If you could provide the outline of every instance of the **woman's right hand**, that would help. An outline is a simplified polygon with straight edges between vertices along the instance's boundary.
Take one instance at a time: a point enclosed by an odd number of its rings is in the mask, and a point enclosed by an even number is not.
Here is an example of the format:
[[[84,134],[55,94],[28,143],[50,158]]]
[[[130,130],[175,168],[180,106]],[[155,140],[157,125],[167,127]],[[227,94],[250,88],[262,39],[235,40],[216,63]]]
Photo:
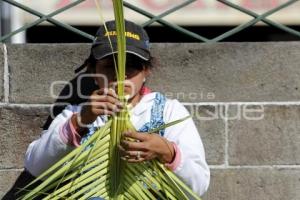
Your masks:
[[[103,115],[113,115],[118,112],[120,112],[123,107],[121,103],[118,99],[117,95],[113,89],[103,88],[104,89],[95,90],[91,95],[89,101],[82,106],[82,109],[80,115],[80,120],[81,126],[84,125],[89,124],[95,121],[98,116]]]

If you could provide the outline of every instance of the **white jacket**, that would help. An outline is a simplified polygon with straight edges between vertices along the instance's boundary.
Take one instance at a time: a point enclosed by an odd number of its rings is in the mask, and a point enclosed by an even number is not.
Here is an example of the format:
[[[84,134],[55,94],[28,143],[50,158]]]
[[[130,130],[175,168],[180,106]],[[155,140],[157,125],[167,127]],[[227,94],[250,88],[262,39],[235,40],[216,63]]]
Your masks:
[[[210,171],[205,159],[205,154],[203,145],[200,136],[192,119],[185,120],[185,121],[165,129],[164,137],[170,141],[176,143],[181,153],[181,158],[180,163],[174,171],[175,174],[191,187],[194,192],[201,196],[208,189],[210,178]],[[48,129],[43,131],[41,137],[30,144],[25,155],[25,167],[32,175],[37,176],[39,175],[71,151],[75,147],[64,143],[59,134],[60,129],[70,118],[74,112],[80,112],[81,106],[68,105],[53,121]],[[131,115],[131,121],[137,130],[150,120],[151,109],[156,93],[154,92],[144,96],[138,104],[130,111]],[[167,99],[164,109],[163,119],[165,123],[171,122],[180,119],[189,115],[189,114],[185,107],[176,100]],[[97,127],[103,126],[104,123],[99,116],[93,124]]]

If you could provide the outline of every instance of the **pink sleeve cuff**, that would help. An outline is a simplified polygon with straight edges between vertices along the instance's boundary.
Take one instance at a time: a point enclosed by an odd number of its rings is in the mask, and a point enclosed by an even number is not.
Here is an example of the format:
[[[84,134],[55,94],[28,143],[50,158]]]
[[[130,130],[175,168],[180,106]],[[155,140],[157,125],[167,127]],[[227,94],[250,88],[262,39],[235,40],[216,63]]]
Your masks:
[[[63,142],[67,144],[70,144],[76,147],[80,146],[81,137],[76,131],[71,121],[71,117],[61,128],[59,134]]]
[[[172,143],[174,148],[175,157],[173,161],[170,163],[166,163],[165,166],[172,171],[173,171],[179,166],[181,159],[181,154],[180,150],[176,144],[174,143]]]

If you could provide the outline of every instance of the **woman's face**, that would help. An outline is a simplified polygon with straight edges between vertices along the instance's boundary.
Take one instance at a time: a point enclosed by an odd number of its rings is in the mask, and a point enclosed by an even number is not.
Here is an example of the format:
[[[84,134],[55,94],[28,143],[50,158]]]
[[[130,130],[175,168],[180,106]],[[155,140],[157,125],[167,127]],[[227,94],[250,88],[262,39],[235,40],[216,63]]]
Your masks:
[[[146,78],[149,74],[150,73],[149,69],[144,67],[139,64],[134,64],[134,62],[127,62],[126,70],[125,85],[124,89],[126,94],[130,95],[130,98],[134,97],[138,94],[141,89]],[[116,84],[117,86],[117,78],[116,76],[114,63],[111,57],[107,57],[109,58],[105,58],[98,61],[97,62],[95,70],[96,75],[95,79],[100,89],[101,88],[114,88],[117,92]]]

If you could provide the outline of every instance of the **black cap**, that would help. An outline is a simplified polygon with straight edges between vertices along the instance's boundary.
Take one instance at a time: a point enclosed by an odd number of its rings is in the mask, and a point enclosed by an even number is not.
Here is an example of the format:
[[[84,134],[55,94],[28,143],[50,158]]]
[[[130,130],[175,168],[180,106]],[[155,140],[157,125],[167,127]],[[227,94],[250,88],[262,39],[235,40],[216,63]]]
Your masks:
[[[126,49],[127,53],[133,54],[145,60],[149,60],[150,58],[149,38],[145,30],[140,26],[132,22],[125,20],[125,27]],[[117,42],[115,21],[106,21],[107,33],[103,25],[99,28],[96,34],[91,50],[91,55],[97,60],[101,59],[107,56],[117,52]],[[108,37],[110,38],[112,45],[110,45]]]

